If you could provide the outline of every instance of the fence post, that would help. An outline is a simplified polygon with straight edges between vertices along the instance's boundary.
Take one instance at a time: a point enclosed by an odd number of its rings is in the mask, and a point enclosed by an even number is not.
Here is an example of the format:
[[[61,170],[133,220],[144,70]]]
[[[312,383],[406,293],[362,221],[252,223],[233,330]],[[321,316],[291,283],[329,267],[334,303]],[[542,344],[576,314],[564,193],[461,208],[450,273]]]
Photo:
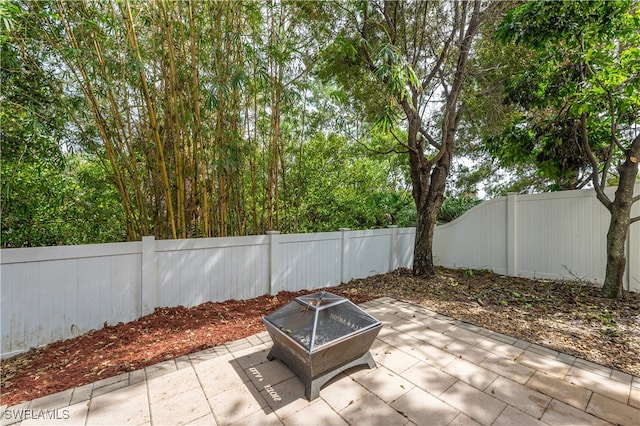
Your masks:
[[[517,236],[517,202],[518,194],[513,192],[507,194],[507,242],[506,246],[507,264],[507,276],[517,276],[518,272],[517,255],[517,249],[518,245]]]
[[[155,236],[142,236],[141,271],[140,310],[139,317],[152,313],[157,304],[157,292],[156,261]]]
[[[265,232],[269,237],[269,294],[272,295],[277,294],[276,288],[278,288],[280,279],[280,263],[279,240],[280,231],[273,230]]]
[[[386,272],[392,271],[398,268],[398,229],[397,225],[387,225],[391,230],[390,258],[389,265],[389,270]]]
[[[349,268],[350,258],[350,238],[349,234],[350,228],[339,228],[339,231],[341,231],[341,261],[340,259],[341,282],[344,283],[348,282],[350,278],[349,274],[350,272]]]

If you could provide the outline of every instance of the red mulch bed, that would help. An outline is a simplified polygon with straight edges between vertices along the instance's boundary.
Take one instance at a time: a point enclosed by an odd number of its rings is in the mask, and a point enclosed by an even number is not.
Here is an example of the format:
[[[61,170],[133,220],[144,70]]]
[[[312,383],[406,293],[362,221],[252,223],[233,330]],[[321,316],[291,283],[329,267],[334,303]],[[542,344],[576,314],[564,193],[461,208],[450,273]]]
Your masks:
[[[261,318],[297,296],[310,293],[310,291],[281,292],[276,296],[265,296],[243,301],[232,300],[221,303],[208,302],[191,308],[181,306],[170,308],[156,308],[153,313],[132,322],[109,326],[68,340],[58,341],[44,347],[34,349],[6,360],[2,360],[2,371],[0,404],[9,406],[134,370],[256,334],[265,330]],[[369,300],[365,297],[342,293],[356,304]],[[339,290],[331,289],[335,294],[341,294]]]

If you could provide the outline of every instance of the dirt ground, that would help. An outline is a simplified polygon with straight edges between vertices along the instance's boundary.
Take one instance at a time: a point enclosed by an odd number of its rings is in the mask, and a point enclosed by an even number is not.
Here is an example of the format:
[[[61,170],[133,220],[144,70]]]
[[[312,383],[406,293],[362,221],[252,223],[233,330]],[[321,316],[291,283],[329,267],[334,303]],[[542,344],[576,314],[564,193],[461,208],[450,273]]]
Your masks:
[[[415,278],[407,269],[354,281],[328,290],[358,303],[385,296],[417,304],[443,314],[629,373],[640,377],[640,293],[625,293],[624,299],[616,301],[600,298],[598,289],[576,282],[532,280],[501,276],[488,272],[439,269],[438,274],[432,279]],[[194,307],[157,308],[153,313],[133,322],[111,326],[71,339],[50,344],[2,361],[0,404],[9,406],[129,371],[252,335],[265,330],[260,319],[295,297],[309,292],[282,292],[275,296],[264,296],[244,301],[210,302]]]

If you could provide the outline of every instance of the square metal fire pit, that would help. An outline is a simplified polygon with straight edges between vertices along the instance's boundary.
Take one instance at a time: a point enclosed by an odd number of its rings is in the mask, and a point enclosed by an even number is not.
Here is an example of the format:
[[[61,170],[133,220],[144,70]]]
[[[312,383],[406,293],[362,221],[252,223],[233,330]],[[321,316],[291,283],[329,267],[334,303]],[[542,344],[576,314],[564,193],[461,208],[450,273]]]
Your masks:
[[[377,365],[368,351],[382,327],[380,322],[347,299],[325,291],[296,298],[275,312],[262,319],[272,339],[274,344],[267,357],[268,360],[279,359],[291,369],[303,382],[307,399],[312,400],[318,397],[320,389],[325,383],[338,374],[354,366],[367,365],[370,369]]]

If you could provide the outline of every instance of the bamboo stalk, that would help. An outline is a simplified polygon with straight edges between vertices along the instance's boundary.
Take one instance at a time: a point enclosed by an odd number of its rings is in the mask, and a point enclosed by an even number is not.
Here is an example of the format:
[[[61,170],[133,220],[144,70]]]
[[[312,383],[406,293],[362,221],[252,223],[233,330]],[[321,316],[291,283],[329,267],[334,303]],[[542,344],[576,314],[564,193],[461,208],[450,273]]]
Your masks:
[[[155,109],[154,105],[149,93],[149,89],[142,64],[142,59],[134,26],[129,0],[125,0],[126,14],[124,14],[124,19],[127,30],[127,33],[130,46],[134,52],[139,63],[139,76],[145,102],[147,106],[147,112],[150,123],[151,131],[156,147],[161,176],[165,194],[165,200],[168,212],[168,217],[171,229],[171,235],[173,239],[177,238],[175,218],[171,192],[165,160],[163,146],[160,137]]]

